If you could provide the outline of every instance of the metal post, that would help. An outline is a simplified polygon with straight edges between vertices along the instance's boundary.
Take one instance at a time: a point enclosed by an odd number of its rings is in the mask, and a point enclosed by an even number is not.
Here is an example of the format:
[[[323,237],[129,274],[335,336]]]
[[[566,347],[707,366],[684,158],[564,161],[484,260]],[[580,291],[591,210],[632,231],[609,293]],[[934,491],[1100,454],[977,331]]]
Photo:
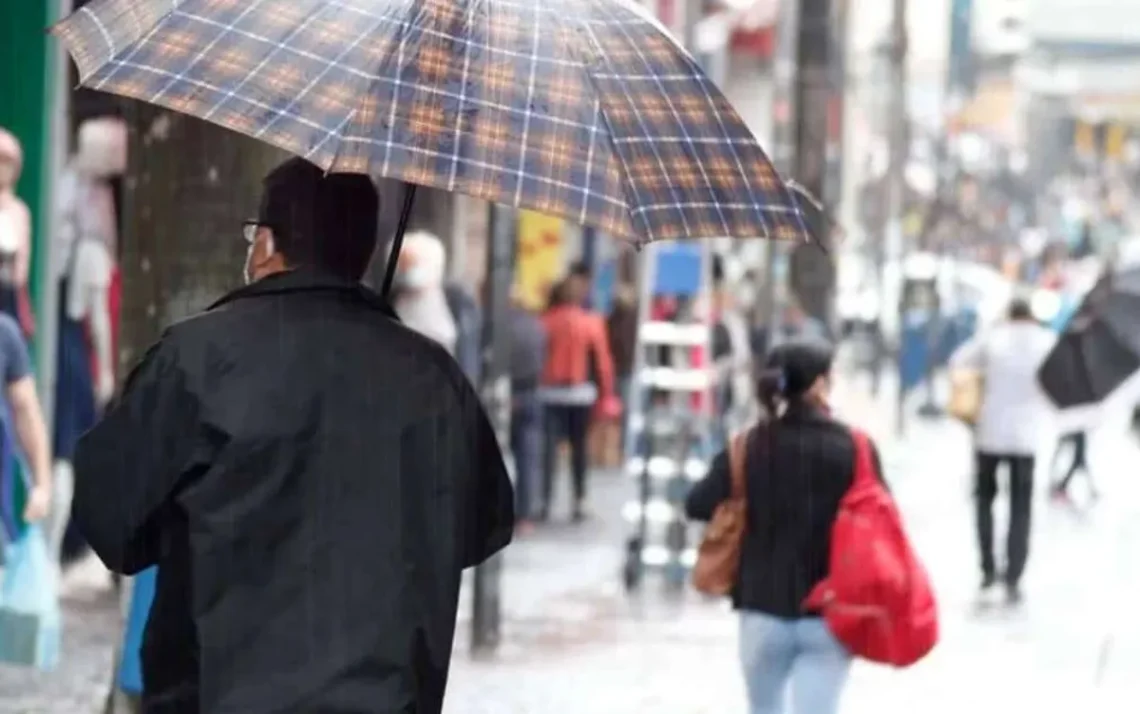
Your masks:
[[[886,215],[886,232],[880,237],[885,243],[879,255],[886,261],[895,261],[901,273],[901,261],[903,256],[902,215],[907,186],[905,174],[909,151],[909,129],[907,99],[907,59],[908,53],[907,0],[893,0],[893,18],[889,48],[890,58],[890,89],[888,134],[889,148],[889,161],[885,189],[887,208]],[[902,382],[902,371],[900,362],[897,396],[896,427],[901,434],[905,426],[904,402],[905,398]],[[886,310],[902,311],[902,304],[890,306],[883,301],[880,306],[885,315]],[[880,291],[883,287],[883,262],[879,263]],[[899,323],[903,324],[901,313]]]
[[[511,402],[508,356],[510,338],[507,326],[510,291],[513,278],[516,238],[516,218],[513,210],[492,203],[490,207],[489,237],[487,248],[487,266],[483,298],[484,315],[482,340],[483,348],[481,395],[504,452],[508,454]],[[471,648],[474,653],[492,652],[498,647],[501,631],[501,608],[500,587],[502,579],[502,554],[497,554],[474,569]]]
[[[936,146],[936,187],[933,201],[926,214],[919,239],[920,245],[939,256],[943,254],[944,241],[934,241],[934,235],[951,210],[953,202],[949,193],[954,190],[954,178],[955,170],[950,153],[950,122],[972,84],[973,60],[971,31],[973,8],[973,0],[951,0],[949,50],[943,100],[943,130]],[[936,346],[944,326],[940,309],[932,313],[928,333],[927,368],[925,378],[926,399],[919,412],[922,417],[936,418],[943,412],[937,405],[935,384],[936,368]]]
[[[845,144],[848,56],[847,56],[850,10],[850,0],[834,0],[832,27],[833,43],[830,60],[831,64],[828,163],[825,195],[830,205],[840,207],[832,210],[833,215],[844,216],[845,190]]]
[[[45,238],[38,243],[45,256],[39,263],[40,270],[39,279],[40,291],[36,354],[39,377],[39,395],[48,434],[53,434],[57,357],[58,305],[59,284],[57,280],[59,257],[57,249],[61,218],[56,199],[57,186],[68,162],[70,98],[70,89],[67,54],[62,43],[54,40],[51,45],[45,80],[51,89],[49,104],[50,119],[48,180],[43,195],[41,211],[45,228],[41,234]],[[72,0],[57,0],[55,20],[65,17],[72,11]]]
[[[773,118],[770,156],[778,170],[785,174],[793,171],[793,150],[792,127],[800,110],[793,100],[796,62],[797,33],[799,9],[791,3],[782,3],[778,14],[773,62]],[[764,247],[764,288],[757,294],[759,312],[770,344],[779,312],[780,293],[777,289],[778,266],[784,256],[783,246],[773,241],[766,241]]]
[[[795,116],[793,177],[828,208],[836,198],[827,194],[827,181],[829,130],[829,112],[833,90],[831,84],[833,44],[834,38],[832,0],[800,0],[798,17],[794,95]],[[790,260],[790,286],[805,311],[831,328],[835,325],[835,272],[831,247],[832,233],[824,227],[811,241],[798,244],[793,250]]]

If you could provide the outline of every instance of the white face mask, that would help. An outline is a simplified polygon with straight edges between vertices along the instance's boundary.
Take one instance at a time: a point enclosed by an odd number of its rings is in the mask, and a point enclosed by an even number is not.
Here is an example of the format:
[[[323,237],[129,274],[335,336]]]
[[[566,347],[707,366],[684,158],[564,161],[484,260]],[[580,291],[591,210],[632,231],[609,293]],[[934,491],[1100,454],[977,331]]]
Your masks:
[[[253,263],[254,250],[256,245],[256,241],[249,244],[246,258],[243,269],[243,277],[245,285],[251,284],[254,280],[253,272],[254,268]],[[266,260],[270,259],[275,253],[274,241],[270,238],[267,242],[267,253]]]
[[[427,270],[421,266],[416,266],[403,271],[398,276],[401,287],[412,290],[421,290],[427,287],[430,281],[430,277]]]
[[[247,249],[247,253],[243,268],[243,276],[244,284],[248,285],[252,283],[251,264],[252,257],[253,255],[254,245],[251,243]]]

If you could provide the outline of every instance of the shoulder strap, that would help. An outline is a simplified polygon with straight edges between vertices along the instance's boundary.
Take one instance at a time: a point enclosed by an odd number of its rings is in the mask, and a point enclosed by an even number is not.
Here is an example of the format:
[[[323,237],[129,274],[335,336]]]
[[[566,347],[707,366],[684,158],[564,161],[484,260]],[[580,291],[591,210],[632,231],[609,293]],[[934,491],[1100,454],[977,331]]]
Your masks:
[[[870,439],[866,433],[858,429],[851,428],[850,432],[853,439],[855,452],[854,457],[854,477],[853,481],[870,479],[874,481],[877,477],[872,451]]]
[[[736,435],[731,442],[728,455],[731,487],[730,498],[735,499],[742,499],[746,498],[745,477],[745,465],[749,432],[745,432]]]

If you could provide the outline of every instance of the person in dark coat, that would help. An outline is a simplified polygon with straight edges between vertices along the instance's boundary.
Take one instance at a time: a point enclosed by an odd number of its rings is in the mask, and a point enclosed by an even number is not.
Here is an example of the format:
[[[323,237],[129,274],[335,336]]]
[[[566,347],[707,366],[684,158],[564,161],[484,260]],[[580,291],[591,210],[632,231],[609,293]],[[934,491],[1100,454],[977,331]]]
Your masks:
[[[630,386],[636,357],[638,324],[639,320],[636,289],[631,285],[622,283],[615,290],[613,305],[607,320],[607,332],[613,357],[619,396],[628,408],[630,393]]]
[[[805,611],[802,604],[816,584],[827,575],[831,533],[842,499],[853,482],[856,449],[850,428],[831,417],[828,402],[834,350],[823,341],[794,339],[772,349],[756,382],[757,395],[769,417],[745,435],[743,472],[746,498],[746,527],[741,545],[740,566],[731,600],[740,614],[740,655],[751,712],[803,712],[813,714],[836,714],[851,662],[850,655],[829,631],[819,612]],[[688,518],[707,522],[732,492],[727,449],[716,456],[706,477],[690,490],[685,505]],[[883,475],[877,452],[873,451],[876,474]],[[794,708],[785,707],[789,689]]]
[[[456,340],[454,357],[472,383],[478,383],[482,367],[482,312],[476,299],[460,284],[454,282],[444,285],[445,298],[456,326]]]
[[[536,498],[541,481],[544,458],[543,406],[539,398],[539,387],[546,356],[547,338],[540,317],[528,309],[517,299],[513,299],[509,314],[509,326],[511,337],[510,369],[512,404],[511,423],[511,444],[516,466],[516,513],[521,531],[530,531],[539,508]]]
[[[202,314],[168,328],[128,379],[121,397],[99,424],[81,439],[76,454],[76,520],[93,548],[111,570],[129,575],[158,564],[156,593],[143,644],[144,711],[150,714],[263,714],[293,712],[437,714],[442,709],[463,568],[475,565],[509,544],[513,526],[513,493],[494,431],[472,387],[443,347],[399,324],[385,300],[359,283],[374,250],[379,205],[368,177],[331,174],[296,158],[275,169],[266,180],[259,218],[244,225],[249,244],[246,287],[227,295]]]

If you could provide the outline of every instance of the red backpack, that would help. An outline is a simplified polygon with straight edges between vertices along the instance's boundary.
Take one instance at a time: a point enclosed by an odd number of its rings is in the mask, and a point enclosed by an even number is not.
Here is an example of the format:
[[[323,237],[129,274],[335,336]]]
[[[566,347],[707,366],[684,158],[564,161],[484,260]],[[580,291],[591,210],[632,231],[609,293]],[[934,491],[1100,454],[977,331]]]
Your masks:
[[[853,483],[841,502],[831,536],[829,575],[812,590],[804,604],[806,609],[822,612],[829,629],[853,655],[875,662],[903,668],[919,661],[935,647],[939,634],[937,606],[927,573],[917,558],[904,531],[897,506],[876,476],[870,443],[866,435],[853,430],[856,451]]]

